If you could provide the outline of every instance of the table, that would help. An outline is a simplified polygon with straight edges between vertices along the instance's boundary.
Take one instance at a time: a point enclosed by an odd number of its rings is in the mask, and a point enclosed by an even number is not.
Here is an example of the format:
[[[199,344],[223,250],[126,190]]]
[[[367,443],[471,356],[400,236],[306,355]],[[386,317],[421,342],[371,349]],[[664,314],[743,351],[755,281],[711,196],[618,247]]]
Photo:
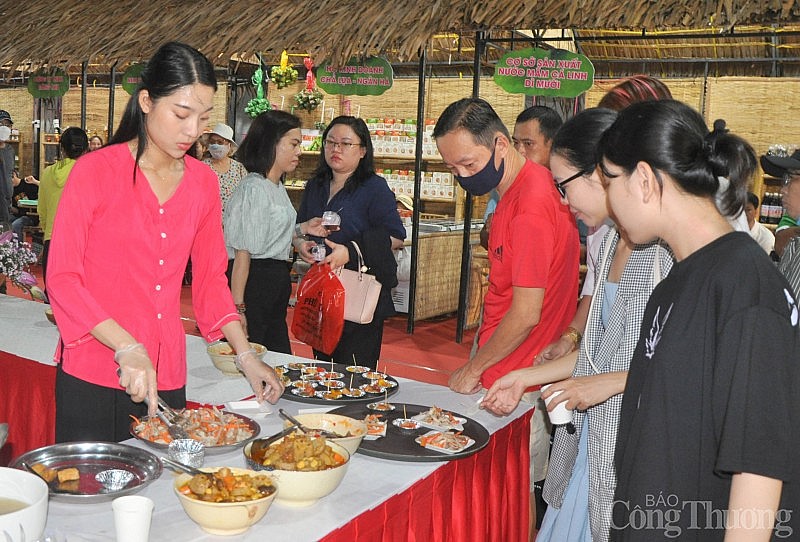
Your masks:
[[[257,540],[394,541],[421,540],[527,541],[528,493],[528,437],[530,413],[523,404],[510,417],[498,418],[484,411],[475,411],[475,396],[461,396],[446,388],[399,378],[400,390],[392,401],[436,405],[471,416],[489,429],[493,436],[487,447],[469,458],[443,463],[402,463],[355,454],[342,483],[332,494],[308,508],[290,508],[275,503],[262,521],[243,535],[222,538],[206,534],[186,516],[172,490],[172,474],[168,471],[139,493],[156,501],[151,530],[152,541]],[[0,359],[0,371],[9,363],[22,361],[54,372],[51,362],[57,334],[43,316],[44,305],[0,295],[0,348],[7,356]],[[72,504],[51,501],[46,533],[60,542],[92,542],[113,539],[113,516],[110,503]],[[224,376],[209,363],[202,338],[187,336],[187,397],[192,401],[217,404],[249,396],[251,391],[244,378]],[[276,432],[282,425],[275,413],[280,406],[293,414],[311,406],[282,400],[268,414],[253,410],[238,411],[260,422],[263,436]],[[245,466],[241,451],[206,457],[206,466]],[[275,365],[295,358],[284,354],[268,353],[266,362]],[[31,380],[6,384],[4,373],[0,372],[1,385],[31,387]],[[30,330],[37,340],[22,340],[19,331],[20,325]],[[35,387],[47,388],[46,380],[38,380]],[[148,449],[145,444],[132,440],[127,443]]]

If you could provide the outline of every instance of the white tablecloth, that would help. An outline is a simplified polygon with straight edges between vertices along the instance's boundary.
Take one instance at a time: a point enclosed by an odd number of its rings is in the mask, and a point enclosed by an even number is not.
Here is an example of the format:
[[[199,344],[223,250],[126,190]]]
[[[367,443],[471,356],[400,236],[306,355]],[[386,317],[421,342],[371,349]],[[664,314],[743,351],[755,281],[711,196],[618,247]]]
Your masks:
[[[444,463],[415,463],[390,461],[357,454],[352,457],[347,473],[341,484],[333,493],[307,508],[290,508],[274,502],[265,518],[243,535],[224,537],[208,535],[187,517],[172,490],[173,473],[167,469],[158,480],[138,493],[155,500],[150,540],[170,542],[213,540],[260,540],[301,542],[316,540],[431,474]],[[45,305],[0,295],[0,348],[16,355],[50,364],[57,340],[57,330],[44,317]],[[59,542],[107,541],[115,539],[111,502],[92,504],[71,504],[50,501],[46,534]],[[199,337],[187,336],[187,398],[197,402],[219,404],[242,399],[253,394],[244,378],[225,376],[213,367],[205,351],[205,342]],[[528,406],[521,406],[509,417],[499,418],[476,408],[477,396],[459,395],[444,387],[399,378],[399,392],[391,398],[391,402],[439,406],[469,416],[494,433],[527,411]],[[281,408],[292,414],[316,406],[282,400],[269,408],[274,412],[267,414],[254,409],[238,411],[258,421],[262,428],[262,435],[273,434],[282,428],[282,422],[275,413]],[[206,466],[245,466],[241,451],[206,456]],[[265,360],[273,366],[296,358],[282,354],[269,353]],[[126,443],[150,449],[137,441],[131,440]]]

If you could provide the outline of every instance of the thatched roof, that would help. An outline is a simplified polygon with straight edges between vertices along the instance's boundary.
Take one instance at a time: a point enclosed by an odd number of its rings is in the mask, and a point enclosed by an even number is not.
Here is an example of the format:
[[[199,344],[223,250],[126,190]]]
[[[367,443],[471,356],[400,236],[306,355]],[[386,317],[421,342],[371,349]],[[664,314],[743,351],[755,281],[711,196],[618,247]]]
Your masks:
[[[398,61],[415,59],[420,48],[429,44],[434,35],[447,32],[469,35],[480,29],[555,28],[660,30],[679,28],[725,28],[752,23],[780,25],[800,21],[800,0],[540,0],[476,0],[272,0],[264,3],[252,0],[230,0],[223,2],[172,0],[1,0],[0,18],[8,36],[0,46],[0,65],[72,64],[84,61],[110,63],[148,58],[161,43],[175,39],[191,44],[224,65],[232,55],[251,55],[257,51],[275,55],[285,48],[307,51],[319,62],[326,57],[341,60],[356,54],[381,52]]]

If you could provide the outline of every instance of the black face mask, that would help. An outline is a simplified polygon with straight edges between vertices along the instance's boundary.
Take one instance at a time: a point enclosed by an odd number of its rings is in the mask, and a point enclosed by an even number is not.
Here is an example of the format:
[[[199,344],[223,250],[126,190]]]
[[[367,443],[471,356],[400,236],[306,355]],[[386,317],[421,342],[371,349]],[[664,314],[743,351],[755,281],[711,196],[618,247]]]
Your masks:
[[[473,175],[468,177],[455,176],[461,186],[472,195],[480,196],[486,194],[499,185],[504,173],[504,159],[501,163],[499,168],[495,168],[494,163],[495,153],[495,149],[493,149],[491,157],[485,167]]]

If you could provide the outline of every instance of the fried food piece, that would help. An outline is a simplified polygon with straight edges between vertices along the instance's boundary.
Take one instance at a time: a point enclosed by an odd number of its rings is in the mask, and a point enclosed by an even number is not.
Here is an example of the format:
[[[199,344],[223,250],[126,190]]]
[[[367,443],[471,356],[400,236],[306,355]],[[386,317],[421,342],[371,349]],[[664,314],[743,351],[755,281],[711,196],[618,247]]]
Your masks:
[[[35,472],[49,483],[53,481],[57,477],[57,472],[55,469],[51,469],[40,463],[34,463],[31,467]]]
[[[77,468],[72,467],[58,470],[57,473],[59,484],[63,484],[66,482],[79,480],[80,476]]]

